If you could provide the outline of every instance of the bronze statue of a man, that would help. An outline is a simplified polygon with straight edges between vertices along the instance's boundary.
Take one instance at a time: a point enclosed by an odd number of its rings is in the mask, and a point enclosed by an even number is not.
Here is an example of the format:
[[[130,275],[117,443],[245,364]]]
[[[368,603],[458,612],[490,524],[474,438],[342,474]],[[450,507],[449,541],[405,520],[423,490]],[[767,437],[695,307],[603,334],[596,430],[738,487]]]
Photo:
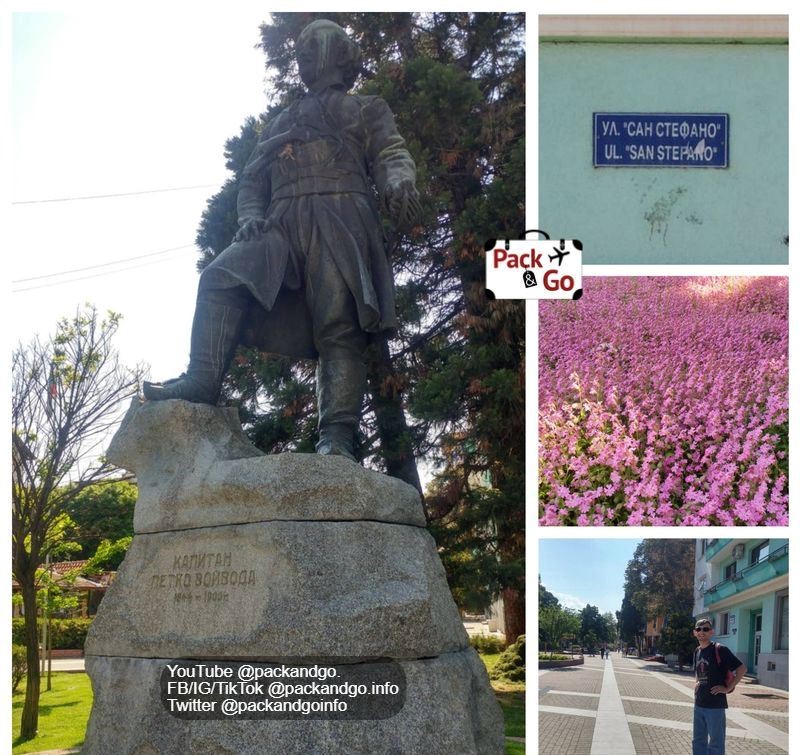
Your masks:
[[[148,400],[179,399],[215,405],[224,375],[238,343],[251,343],[271,352],[295,356],[316,356],[319,421],[318,453],[353,457],[353,444],[366,385],[365,351],[371,336],[391,331],[396,325],[391,267],[387,256],[372,184],[396,228],[411,226],[420,212],[414,165],[388,106],[381,98],[346,94],[360,72],[361,51],[336,23],[319,19],[302,30],[296,44],[299,73],[309,92],[269,122],[244,170],[237,201],[239,229],[231,244],[204,270],[200,278],[187,373],[163,383],[144,383],[144,395]]]

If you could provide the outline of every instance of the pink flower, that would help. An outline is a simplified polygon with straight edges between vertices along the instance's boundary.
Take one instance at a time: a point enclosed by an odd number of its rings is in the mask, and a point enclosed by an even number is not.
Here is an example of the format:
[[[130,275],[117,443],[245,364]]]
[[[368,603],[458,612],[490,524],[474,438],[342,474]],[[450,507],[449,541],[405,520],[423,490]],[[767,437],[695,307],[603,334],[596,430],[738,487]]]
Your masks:
[[[588,278],[582,300],[540,303],[540,467],[542,524],[785,525],[788,521],[786,440],[788,435],[788,302],[786,278]]]

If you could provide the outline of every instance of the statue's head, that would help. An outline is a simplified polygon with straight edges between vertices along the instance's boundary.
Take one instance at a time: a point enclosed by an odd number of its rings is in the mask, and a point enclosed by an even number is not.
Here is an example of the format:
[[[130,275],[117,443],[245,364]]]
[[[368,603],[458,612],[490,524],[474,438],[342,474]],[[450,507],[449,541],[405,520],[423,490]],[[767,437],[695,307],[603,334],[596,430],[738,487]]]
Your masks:
[[[304,83],[309,89],[337,85],[341,85],[348,90],[353,84],[361,67],[361,51],[357,44],[351,40],[340,26],[329,20],[317,20],[305,27],[297,39],[296,46],[299,73]]]

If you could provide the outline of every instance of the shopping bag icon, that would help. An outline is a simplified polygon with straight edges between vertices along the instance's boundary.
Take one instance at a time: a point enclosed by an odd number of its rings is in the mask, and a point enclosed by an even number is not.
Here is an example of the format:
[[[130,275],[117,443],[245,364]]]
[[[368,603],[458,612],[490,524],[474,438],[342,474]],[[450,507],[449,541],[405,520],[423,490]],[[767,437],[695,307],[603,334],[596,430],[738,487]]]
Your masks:
[[[486,290],[488,298],[503,299],[579,299],[582,294],[582,243],[576,239],[552,239],[541,231],[536,231],[548,237],[540,240],[520,239],[491,239],[486,242]]]

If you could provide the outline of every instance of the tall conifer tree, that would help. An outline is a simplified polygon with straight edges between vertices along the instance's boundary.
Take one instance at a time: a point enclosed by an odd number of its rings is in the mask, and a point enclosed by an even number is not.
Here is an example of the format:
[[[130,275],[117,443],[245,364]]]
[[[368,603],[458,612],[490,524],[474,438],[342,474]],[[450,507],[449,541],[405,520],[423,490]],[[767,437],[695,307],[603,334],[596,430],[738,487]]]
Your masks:
[[[455,596],[464,608],[482,608],[502,592],[509,642],[524,632],[524,308],[520,302],[489,301],[484,293],[484,243],[488,238],[519,237],[524,229],[524,15],[498,13],[275,13],[261,31],[270,83],[269,109],[261,120],[249,120],[226,146],[227,165],[235,175],[210,201],[198,234],[202,268],[227,246],[236,229],[235,203],[238,178],[265,120],[303,93],[292,52],[299,32],[315,18],[329,18],[344,27],[362,47],[363,71],[353,92],[380,95],[388,102],[418,166],[418,185],[424,201],[424,217],[411,234],[399,238],[386,226],[395,274],[401,330],[392,341],[372,348],[369,367],[369,392],[358,452],[366,463],[421,488],[417,463],[436,471],[425,497],[428,517],[441,548]],[[314,450],[313,364],[240,350],[226,386],[242,402],[243,419],[254,441],[265,451]]]

